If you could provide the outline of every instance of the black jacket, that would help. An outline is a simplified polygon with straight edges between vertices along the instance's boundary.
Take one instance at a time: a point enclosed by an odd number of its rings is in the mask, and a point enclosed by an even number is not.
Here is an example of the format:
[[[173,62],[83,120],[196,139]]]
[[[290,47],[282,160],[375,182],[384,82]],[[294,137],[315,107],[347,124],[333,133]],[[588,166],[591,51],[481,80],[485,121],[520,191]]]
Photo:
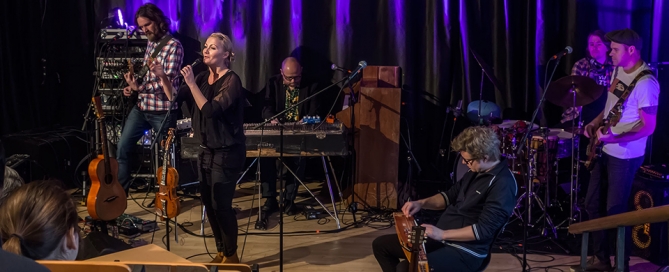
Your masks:
[[[194,137],[199,140],[201,144],[209,148],[217,149],[224,148],[231,148],[237,146],[243,146],[245,142],[245,137],[243,129],[243,120],[244,108],[246,104],[245,93],[241,85],[241,81],[237,74],[231,70],[217,80],[212,84],[207,83],[211,71],[207,70],[198,74],[195,78],[196,83],[207,100],[208,100],[200,110],[191,95],[185,102],[186,108],[192,118],[192,124],[194,132]],[[189,88],[185,84],[182,88]],[[187,90],[182,90],[185,92],[191,92]]]
[[[507,222],[511,215],[516,203],[517,186],[515,178],[508,167],[506,159],[502,158],[500,162],[489,171],[482,173],[468,172],[447,191],[441,193],[446,202],[447,208],[442,214],[436,226],[443,230],[463,228],[470,225],[477,240],[466,242],[442,241],[447,246],[453,246],[473,256],[482,258],[486,257],[495,236]]]
[[[286,95],[281,74],[270,77],[264,89],[265,95],[265,100],[262,112],[262,119],[268,119],[285,109],[285,103]],[[312,116],[319,115],[322,119],[326,118],[322,114],[320,107],[320,101],[319,97],[315,97],[315,98],[298,106],[298,114],[300,119],[305,116]],[[307,78],[303,77],[300,87],[299,97],[298,101],[301,101],[320,90],[321,86],[320,84],[307,81]]]

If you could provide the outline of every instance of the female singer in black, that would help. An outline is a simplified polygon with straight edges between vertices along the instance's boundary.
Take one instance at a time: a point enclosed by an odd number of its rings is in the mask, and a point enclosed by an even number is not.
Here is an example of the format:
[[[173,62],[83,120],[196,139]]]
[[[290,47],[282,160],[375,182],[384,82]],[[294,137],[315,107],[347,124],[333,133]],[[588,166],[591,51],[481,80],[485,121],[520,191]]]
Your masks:
[[[185,82],[193,97],[185,102],[192,117],[192,125],[194,132],[194,137],[199,138],[201,149],[198,159],[198,175],[201,186],[201,198],[205,206],[207,214],[216,242],[218,253],[216,257],[212,262],[238,263],[239,259],[236,252],[238,224],[232,205],[236,182],[240,176],[246,158],[245,137],[243,127],[243,117],[245,102],[245,96],[239,76],[230,69],[230,62],[235,58],[232,49],[232,42],[228,36],[220,33],[214,33],[209,36],[203,49],[203,62],[207,67],[206,71],[200,73],[194,77],[192,67],[187,66],[181,70]]]

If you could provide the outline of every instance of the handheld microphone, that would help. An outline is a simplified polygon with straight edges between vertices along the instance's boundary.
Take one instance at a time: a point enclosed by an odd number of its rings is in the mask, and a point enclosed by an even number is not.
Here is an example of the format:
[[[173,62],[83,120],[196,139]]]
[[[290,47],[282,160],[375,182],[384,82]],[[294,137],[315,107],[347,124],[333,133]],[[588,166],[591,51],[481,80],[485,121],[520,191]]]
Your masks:
[[[566,46],[564,49],[552,57],[553,60],[559,59],[564,56],[568,54],[571,54],[573,50],[571,46]]]
[[[331,69],[335,71],[339,71],[344,72],[350,74],[351,72],[351,70],[343,69],[345,68],[340,67],[333,63],[331,66]]]
[[[195,67],[198,65],[202,62],[201,59],[196,59],[190,66],[194,68]],[[180,73],[177,78],[183,78],[183,74]]]
[[[364,61],[360,61],[357,68],[349,75],[348,80],[349,81],[350,81],[366,67],[367,67],[367,65],[366,61],[362,60]]]

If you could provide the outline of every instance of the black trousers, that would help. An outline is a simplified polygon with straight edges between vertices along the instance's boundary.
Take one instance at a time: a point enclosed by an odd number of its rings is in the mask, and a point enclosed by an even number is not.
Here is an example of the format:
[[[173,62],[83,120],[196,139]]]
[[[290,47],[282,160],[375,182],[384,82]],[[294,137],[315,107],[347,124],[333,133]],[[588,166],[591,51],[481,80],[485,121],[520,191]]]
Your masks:
[[[618,214],[629,211],[629,203],[632,186],[636,172],[643,162],[644,158],[643,156],[631,159],[620,159],[604,153],[601,158],[597,161],[592,171],[586,197],[586,210],[590,220],[596,219],[602,217]],[[609,244],[608,235],[618,230],[616,229],[609,230],[597,231],[591,234],[593,241],[593,250],[596,257],[603,262],[610,263],[610,254],[616,249]],[[631,251],[631,227],[626,227],[625,234],[625,257],[624,262],[628,264]]]
[[[275,198],[277,194],[276,184],[277,176],[286,176],[285,181],[285,199],[287,200],[294,201],[296,197],[297,191],[299,184],[291,173],[284,167],[283,169],[283,173],[278,173],[277,169],[280,169],[281,163],[278,158],[260,158],[261,180],[261,189],[263,198]],[[306,166],[306,158],[298,157],[284,157],[283,160],[286,164],[297,176],[300,180],[304,181],[305,170]]]
[[[432,240],[427,240],[425,248],[427,253],[428,263],[431,271],[451,271],[455,272],[466,271],[477,271],[484,259],[476,257],[456,248],[442,244]],[[395,234],[389,234],[378,237],[374,240],[372,245],[374,255],[381,267],[383,272],[404,272],[409,271],[408,262],[404,261],[400,263],[400,259],[406,259],[405,255],[400,245],[398,236]]]
[[[246,151],[244,145],[240,145],[227,149],[203,149],[199,155],[198,163],[199,169],[198,174],[200,182],[201,199],[206,209],[206,213],[215,239],[218,252],[222,252],[226,256],[231,256],[236,253],[237,247],[237,241],[238,225],[235,212],[232,207],[232,201],[234,196],[236,181],[240,177],[246,155]]]

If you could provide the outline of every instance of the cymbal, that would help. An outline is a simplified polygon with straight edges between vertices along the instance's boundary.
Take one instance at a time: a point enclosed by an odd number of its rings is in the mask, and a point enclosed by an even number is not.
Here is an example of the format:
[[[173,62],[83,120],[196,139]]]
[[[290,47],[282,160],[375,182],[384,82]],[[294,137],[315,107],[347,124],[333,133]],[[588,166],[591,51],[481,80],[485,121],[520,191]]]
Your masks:
[[[584,128],[580,128],[577,126],[573,127],[568,127],[564,128],[564,131],[569,133],[578,134],[583,134]]]
[[[555,81],[551,82],[546,94],[546,99],[556,105],[564,107],[581,106],[591,103],[600,97],[606,87],[599,85],[592,79],[586,76],[565,76]],[[574,98],[571,92],[572,86],[576,94],[576,99],[574,105]]]

